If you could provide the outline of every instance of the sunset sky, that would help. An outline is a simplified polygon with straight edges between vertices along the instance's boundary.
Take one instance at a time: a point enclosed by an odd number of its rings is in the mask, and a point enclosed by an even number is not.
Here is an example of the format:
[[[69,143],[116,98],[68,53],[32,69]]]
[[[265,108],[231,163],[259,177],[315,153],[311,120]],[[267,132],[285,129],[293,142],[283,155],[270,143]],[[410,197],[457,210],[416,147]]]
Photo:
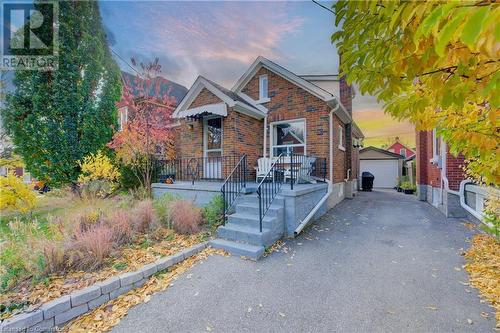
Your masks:
[[[246,69],[258,55],[262,55],[276,62],[298,74],[338,74],[338,57],[336,47],[330,43],[330,36],[335,30],[333,14],[310,1],[292,2],[191,2],[136,1],[134,2],[104,1],[100,3],[104,24],[106,28],[111,48],[124,58],[151,59],[158,56],[162,65],[162,76],[181,84],[189,88],[198,75],[203,75],[229,88]],[[381,118],[381,109],[374,97],[357,95],[354,102],[354,110],[364,110],[368,117],[373,113],[374,118]],[[407,134],[412,129],[406,124],[390,129],[378,128],[372,135],[369,121],[363,115],[365,136],[386,136]],[[122,69],[130,71],[126,64],[118,60]],[[324,2],[325,6],[330,6],[332,2]],[[389,117],[384,117],[388,123],[392,121]]]

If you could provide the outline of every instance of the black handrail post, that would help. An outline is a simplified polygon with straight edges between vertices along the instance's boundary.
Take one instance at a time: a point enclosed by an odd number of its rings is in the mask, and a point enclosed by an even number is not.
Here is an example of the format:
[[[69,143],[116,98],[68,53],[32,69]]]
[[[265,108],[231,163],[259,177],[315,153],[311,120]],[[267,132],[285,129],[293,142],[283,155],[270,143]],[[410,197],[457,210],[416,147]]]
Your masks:
[[[293,154],[294,156],[293,151],[290,156],[290,160],[291,164],[290,166],[291,174],[291,190],[293,190],[294,176],[294,171],[293,167],[294,165]]]

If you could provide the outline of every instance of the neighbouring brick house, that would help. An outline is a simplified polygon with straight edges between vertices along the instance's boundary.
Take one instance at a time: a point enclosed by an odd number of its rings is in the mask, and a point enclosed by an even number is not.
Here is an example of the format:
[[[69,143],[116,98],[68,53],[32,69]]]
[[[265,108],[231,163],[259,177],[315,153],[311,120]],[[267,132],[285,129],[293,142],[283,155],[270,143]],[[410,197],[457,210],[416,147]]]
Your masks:
[[[254,168],[259,157],[275,157],[281,154],[286,155],[292,153],[318,157],[326,159],[326,179],[331,181],[337,195],[331,204],[338,202],[346,195],[350,195],[357,180],[359,167],[358,148],[363,135],[352,119],[352,90],[343,79],[334,78],[326,81],[323,76],[299,76],[263,57],[258,57],[230,90],[204,77],[198,77],[174,112],[173,117],[178,119],[176,150],[178,158],[220,157],[247,154],[249,177],[254,177]],[[211,169],[220,170],[220,178],[224,178],[229,170],[223,166],[210,165]],[[322,83],[338,87],[329,91],[320,87]],[[340,99],[333,94],[340,92]]]
[[[396,138],[395,142],[386,149],[387,150],[391,152],[396,153],[401,155],[407,159],[412,157],[415,155],[415,151],[412,149],[406,146],[400,142],[399,137],[396,137]]]
[[[448,217],[466,217],[467,213],[460,203],[460,197],[465,192],[461,188],[461,184],[466,178],[463,168],[464,164],[464,158],[461,154],[456,157],[451,154],[445,141],[433,131],[416,131],[416,143],[417,149],[416,156],[417,170],[416,174],[417,180],[417,188],[419,200],[427,201],[444,213]]]

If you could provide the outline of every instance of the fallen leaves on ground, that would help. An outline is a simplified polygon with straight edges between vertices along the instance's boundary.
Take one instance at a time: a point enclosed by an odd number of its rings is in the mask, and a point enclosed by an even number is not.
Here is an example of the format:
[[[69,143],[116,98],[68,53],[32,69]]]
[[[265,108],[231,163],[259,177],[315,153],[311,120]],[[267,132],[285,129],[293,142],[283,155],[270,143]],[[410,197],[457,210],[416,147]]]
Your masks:
[[[200,234],[190,235],[180,235],[167,230],[168,235],[163,235],[165,239],[155,242],[147,243],[145,237],[138,238],[131,246],[121,249],[116,253],[108,266],[94,272],[75,271],[64,274],[50,276],[47,283],[43,283],[33,284],[31,280],[24,282],[13,290],[5,293],[0,293],[0,304],[21,303],[25,303],[30,304],[28,308],[23,309],[23,311],[30,311],[38,308],[44,303],[92,285],[107,278],[127,272],[138,270],[143,266],[153,262],[162,257],[172,255],[179,252],[200,242]],[[0,319],[6,319],[12,313],[7,313]],[[120,263],[120,269],[117,269],[115,263]],[[148,244],[147,248],[143,244]]]
[[[500,242],[491,236],[483,234],[478,234],[473,236],[470,248],[465,253],[466,262],[465,267],[470,276],[470,285],[478,289],[483,297],[489,301],[496,310],[496,314],[497,328],[500,328]]]
[[[78,318],[63,328],[63,332],[87,333],[106,332],[110,331],[127,313],[130,308],[140,303],[147,302],[150,300],[152,295],[167,288],[171,285],[172,280],[192,267],[198,262],[205,259],[209,256],[215,254],[226,255],[225,251],[209,248],[204,250],[196,255],[186,259],[169,270],[164,273],[155,274],[146,284],[102,305],[90,312]]]

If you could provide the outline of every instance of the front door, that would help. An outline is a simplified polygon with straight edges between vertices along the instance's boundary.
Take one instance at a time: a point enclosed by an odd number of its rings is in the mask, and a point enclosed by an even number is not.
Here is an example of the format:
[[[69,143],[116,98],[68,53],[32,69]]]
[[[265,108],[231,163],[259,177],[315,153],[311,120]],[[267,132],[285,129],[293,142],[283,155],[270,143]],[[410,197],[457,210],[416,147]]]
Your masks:
[[[222,179],[222,117],[208,117],[204,119],[204,165],[204,178],[209,179]]]

